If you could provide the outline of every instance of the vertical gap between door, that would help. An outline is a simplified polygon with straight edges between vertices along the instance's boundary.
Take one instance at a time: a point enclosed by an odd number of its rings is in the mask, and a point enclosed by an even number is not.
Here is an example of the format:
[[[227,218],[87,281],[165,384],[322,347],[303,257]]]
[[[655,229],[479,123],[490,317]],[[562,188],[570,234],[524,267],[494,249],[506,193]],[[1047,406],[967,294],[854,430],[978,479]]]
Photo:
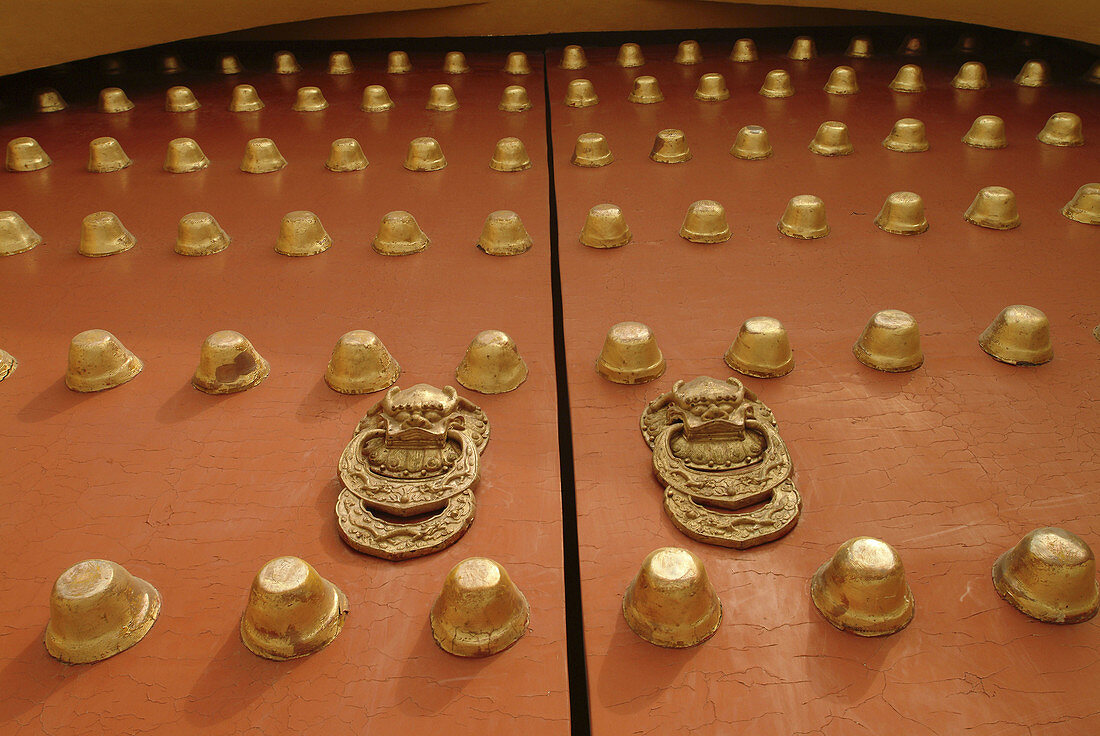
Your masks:
[[[546,117],[548,187],[550,222],[551,275],[558,416],[558,435],[561,484],[567,663],[571,725],[573,736],[590,736],[591,731],[582,603],[576,494],[562,296],[557,209],[555,186],[550,92],[549,87],[549,54],[543,50],[543,75]]]

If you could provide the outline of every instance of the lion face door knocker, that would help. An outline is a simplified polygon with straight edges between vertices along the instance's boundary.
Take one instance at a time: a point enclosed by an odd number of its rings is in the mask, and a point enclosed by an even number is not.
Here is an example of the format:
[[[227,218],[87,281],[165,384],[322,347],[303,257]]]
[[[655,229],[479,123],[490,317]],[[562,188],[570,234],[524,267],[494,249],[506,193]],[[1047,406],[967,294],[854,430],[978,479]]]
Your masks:
[[[442,389],[420,383],[406,390],[394,386],[361,420],[350,443],[345,448],[337,465],[343,486],[335,508],[341,535],[347,544],[361,552],[391,560],[402,560],[438,552],[457,541],[474,520],[475,504],[473,489],[479,478],[479,457],[489,438],[489,422],[482,409],[458,395],[451,385]]]
[[[691,538],[709,544],[743,549],[778,539],[795,527],[801,510],[801,499],[791,477],[792,465],[788,452],[778,433],[773,413],[734,377],[723,381],[703,376],[686,382],[678,381],[671,390],[648,405],[641,418],[641,430],[653,453],[653,469],[665,488],[665,510],[677,528]],[[748,512],[737,510],[762,503]]]

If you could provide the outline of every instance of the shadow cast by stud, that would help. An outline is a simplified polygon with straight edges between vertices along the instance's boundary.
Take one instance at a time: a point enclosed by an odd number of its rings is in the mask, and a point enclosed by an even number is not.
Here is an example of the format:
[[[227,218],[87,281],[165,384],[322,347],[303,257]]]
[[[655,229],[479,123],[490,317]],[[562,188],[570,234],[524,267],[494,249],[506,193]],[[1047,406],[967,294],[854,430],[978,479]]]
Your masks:
[[[600,705],[620,714],[635,713],[647,709],[677,679],[702,647],[708,646],[708,641],[693,647],[678,649],[658,647],[638,637],[630,628],[621,612],[616,610],[616,626],[607,650],[607,655],[596,684],[595,695]],[[644,661],[651,666],[638,666]],[[649,649],[643,654],[638,650]]]
[[[301,659],[278,662],[264,659],[250,652],[241,640],[238,629],[235,625],[196,682],[188,696],[187,721],[194,726],[208,726],[225,720],[245,710],[250,704],[263,697],[279,679],[289,673],[301,663]]]

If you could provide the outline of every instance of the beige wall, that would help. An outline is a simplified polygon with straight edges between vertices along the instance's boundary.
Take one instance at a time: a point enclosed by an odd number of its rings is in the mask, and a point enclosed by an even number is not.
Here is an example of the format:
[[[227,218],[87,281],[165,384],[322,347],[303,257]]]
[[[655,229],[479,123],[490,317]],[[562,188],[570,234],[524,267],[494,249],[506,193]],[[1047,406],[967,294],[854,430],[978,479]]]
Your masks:
[[[969,23],[1081,41],[1095,45],[1100,44],[1100,0],[1055,0],[1051,2],[1036,0],[785,0],[784,5],[808,8],[846,8],[854,10],[868,10]],[[768,0],[737,0],[737,4],[769,5]],[[727,0],[713,0],[720,3]]]
[[[690,28],[847,25],[898,22],[898,18],[886,14],[828,9],[712,2],[697,0],[491,0],[480,4],[438,9],[321,19],[250,30],[240,37],[277,39],[290,38],[428,37],[438,36],[513,35],[599,31],[637,31]]]
[[[677,28],[795,26],[896,23],[900,19],[890,13],[976,23],[1100,44],[1100,0],[1060,0],[1054,5],[1025,0],[790,0],[779,5],[745,0],[736,2],[687,0],[492,0],[481,2],[444,0],[57,0],[33,2],[0,0],[6,22],[0,25],[0,74],[172,41],[243,30],[241,38],[297,39],[537,34],[557,32],[647,30]]]

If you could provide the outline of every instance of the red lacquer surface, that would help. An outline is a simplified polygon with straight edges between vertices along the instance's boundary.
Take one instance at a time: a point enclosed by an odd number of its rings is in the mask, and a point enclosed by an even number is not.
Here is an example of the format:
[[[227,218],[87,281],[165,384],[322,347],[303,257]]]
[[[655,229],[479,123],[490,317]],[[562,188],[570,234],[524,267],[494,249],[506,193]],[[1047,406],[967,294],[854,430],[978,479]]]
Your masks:
[[[521,79],[504,75],[504,54],[470,56],[473,74],[444,76],[441,54],[414,55],[412,75],[385,75],[384,58],[356,56],[357,74],[330,78],[319,60],[301,74],[163,77],[143,89],[124,77],[77,84],[56,80],[72,107],[63,113],[9,118],[0,137],[35,136],[54,160],[51,168],[31,174],[0,173],[0,208],[17,210],[46,240],[36,251],[0,260],[0,344],[19,359],[18,369],[0,385],[0,553],[7,563],[0,588],[1,730],[5,733],[482,733],[495,723],[524,734],[568,732],[560,493],[549,267],[550,247],[541,59],[532,56],[535,74]],[[381,396],[339,396],[321,378],[332,346],[345,330],[372,329],[404,368],[399,384],[454,384],[454,370],[473,335],[491,327],[513,336],[532,370],[527,383],[514,393],[487,398],[459,389],[485,409],[492,423],[473,526],[458,543],[440,554],[396,564],[357,554],[339,539],[335,522],[336,460],[362,414]],[[51,584],[66,567],[89,556],[112,559],[159,587],[165,606],[150,634],[132,650],[95,665],[68,667],[49,658],[42,644]],[[329,648],[303,660],[276,664],[255,657],[239,642],[238,623],[252,577],[265,561],[283,554],[301,555],[348,594],[351,609],[345,629]],[[532,604],[532,629],[513,649],[488,660],[463,660],[440,651],[431,639],[427,613],[447,571],[460,560],[480,554],[502,562]],[[189,386],[203,337],[220,328],[242,331],[273,366],[265,383],[243,394],[213,398]],[[73,394],[63,383],[68,342],[79,330],[107,328],[145,361],[145,370],[129,384],[100,394]],[[272,251],[282,215],[297,208],[316,211],[335,242],[329,251],[308,259],[287,258]],[[132,252],[90,260],[76,253],[82,217],[102,209],[114,211],[139,240]],[[433,241],[427,252],[403,258],[378,256],[369,245],[383,215],[394,208],[410,210]],[[497,209],[517,210],[535,241],[532,251],[515,258],[491,258],[474,247],[486,215]],[[177,220],[196,209],[211,212],[234,239],[227,252],[190,259],[173,253]],[[237,170],[248,138],[272,137],[291,164],[279,174],[249,175]],[[195,137],[213,163],[205,172],[174,176],[160,170],[169,139]],[[450,164],[442,173],[418,174],[402,169],[407,142],[420,134],[439,138]],[[135,163],[111,175],[85,172],[88,141],[114,135]],[[322,166],[333,138],[358,137],[371,164],[361,173],[331,173]],[[505,175],[487,167],[496,140],[510,134],[524,139],[536,167]],[[93,112],[97,86],[126,87],[137,109],[117,116]],[[259,114],[228,113],[229,90],[237,83],[253,83],[268,107]],[[189,84],[204,107],[193,114],[165,113],[163,91],[173,84]],[[535,109],[518,115],[496,110],[501,89],[514,82],[529,85]],[[294,90],[310,83],[321,87],[331,106],[323,113],[292,113]],[[431,84],[452,83],[463,107],[452,114],[424,110]],[[359,112],[362,88],[384,83],[398,106],[387,114]]]
[[[997,597],[989,576],[994,559],[1033,527],[1058,524],[1100,546],[1100,412],[1097,408],[1100,346],[1090,333],[1100,319],[1100,230],[1064,219],[1058,212],[1081,184],[1097,180],[1098,90],[1079,86],[1021,89],[999,72],[986,92],[956,92],[948,83],[962,58],[921,59],[930,91],[917,95],[894,95],[886,87],[904,58],[845,59],[837,53],[809,62],[790,62],[773,48],[754,64],[728,62],[729,46],[704,46],[705,63],[688,67],[672,64],[673,47],[644,47],[646,66],[623,70],[614,65],[615,49],[588,49],[589,67],[575,72],[549,68],[566,343],[576,471],[584,620],[593,732],[601,736],[660,733],[862,734],[1089,734],[1099,730],[1100,622],[1061,628],[1029,620]],[[775,413],[792,457],[805,511],[787,538],[740,552],[693,543],[668,522],[637,421],[645,405],[682,377],[731,375],[721,358],[744,318],[777,316],[790,332],[797,368],[780,380],[743,379]],[[808,594],[808,579],[842,542],[857,535],[878,536],[896,547],[905,562],[917,612],[909,628],[889,638],[863,639],[835,630],[815,611]],[[715,638],[692,650],[656,649],[633,635],[620,613],[622,593],[647,552],[663,544],[688,547],[703,559],[726,609]],[[1004,306],[1019,303],[1040,307],[1051,318],[1055,361],[1037,368],[1003,366],[979,350],[976,337]],[[919,371],[892,376],[857,363],[850,348],[872,313],[885,307],[907,310],[920,322],[926,363]],[[598,377],[592,367],[608,326],[626,319],[651,325],[669,363],[664,378],[636,388],[614,385]],[[966,224],[962,215],[980,187],[1006,185],[1017,194],[1023,225],[1008,233]],[[780,236],[775,225],[789,197],[815,193],[825,201],[833,233],[821,241],[797,241]],[[604,201],[622,206],[635,242],[612,252],[588,249],[576,240],[588,208]],[[871,222],[887,195],[902,189],[922,194],[932,229],[912,239],[881,232]],[[721,245],[692,245],[676,235],[689,203],[707,197],[726,206],[734,237]],[[1081,115],[1090,142],[1079,150],[1048,147],[1034,140],[1048,115],[1065,109]],[[895,120],[908,115],[925,121],[932,148],[925,154],[900,154],[880,147]],[[856,150],[850,157],[830,159],[812,155],[806,147],[821,121],[846,121]],[[1009,147],[995,152],[970,149],[959,140],[978,114],[999,114],[1007,123]],[[684,129],[695,158],[684,165],[661,165],[646,158],[656,132],[667,127]],[[580,169],[568,163],[577,134],[604,132],[617,159],[608,168]],[[776,154],[762,163],[737,160],[727,153],[739,127],[764,125]],[[834,98],[821,90],[834,65],[855,66],[862,93]],[[691,99],[700,74],[725,73],[733,97],[717,104]],[[631,78],[656,75],[667,99],[656,106],[627,103]],[[591,78],[601,103],[582,110],[562,106],[568,79]],[[770,101],[756,94],[768,69],[790,69],[796,94]]]

